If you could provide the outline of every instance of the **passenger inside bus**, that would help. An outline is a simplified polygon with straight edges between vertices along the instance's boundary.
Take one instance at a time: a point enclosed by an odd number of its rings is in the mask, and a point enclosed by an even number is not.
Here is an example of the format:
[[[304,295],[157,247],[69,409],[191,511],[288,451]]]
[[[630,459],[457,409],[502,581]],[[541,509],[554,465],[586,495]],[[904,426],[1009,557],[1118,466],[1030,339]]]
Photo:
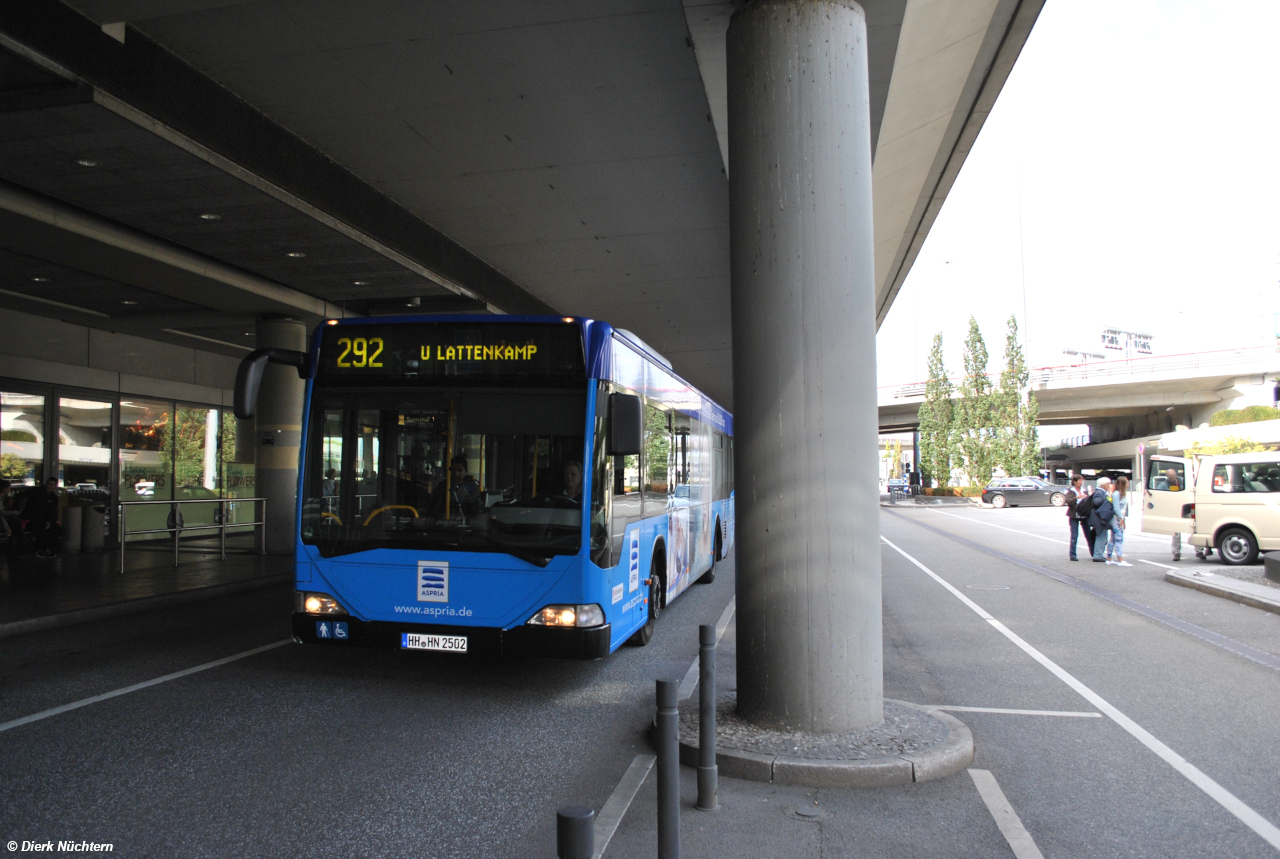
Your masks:
[[[581,504],[582,482],[582,464],[575,460],[567,460],[563,468],[563,497],[579,505]]]

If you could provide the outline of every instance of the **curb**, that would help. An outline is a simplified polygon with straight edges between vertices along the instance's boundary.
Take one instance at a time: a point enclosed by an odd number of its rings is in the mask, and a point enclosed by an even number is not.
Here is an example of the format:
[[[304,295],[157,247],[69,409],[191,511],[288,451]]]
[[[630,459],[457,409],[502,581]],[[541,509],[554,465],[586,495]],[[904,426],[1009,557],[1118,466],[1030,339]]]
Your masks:
[[[928,713],[950,729],[946,740],[934,747],[915,753],[860,760],[829,760],[800,758],[784,755],[771,755],[717,747],[716,761],[719,773],[723,776],[775,784],[829,788],[867,788],[904,785],[941,778],[963,770],[974,760],[973,734],[960,720],[949,714],[895,699],[885,699],[893,703]],[[679,747],[681,765],[698,767],[698,744],[682,740]]]
[[[102,619],[117,617],[220,596],[266,588],[274,585],[290,583],[294,577],[291,571],[288,575],[269,576],[221,584],[130,600],[34,618],[0,624],[0,638],[9,637]]]
[[[1230,579],[1231,584],[1226,584],[1227,579],[1223,577],[1215,577],[1212,581],[1203,575],[1173,571],[1167,571],[1164,577],[1165,581],[1270,612],[1280,614],[1280,590],[1261,585]],[[1271,591],[1275,593],[1274,598],[1267,594],[1258,591]]]

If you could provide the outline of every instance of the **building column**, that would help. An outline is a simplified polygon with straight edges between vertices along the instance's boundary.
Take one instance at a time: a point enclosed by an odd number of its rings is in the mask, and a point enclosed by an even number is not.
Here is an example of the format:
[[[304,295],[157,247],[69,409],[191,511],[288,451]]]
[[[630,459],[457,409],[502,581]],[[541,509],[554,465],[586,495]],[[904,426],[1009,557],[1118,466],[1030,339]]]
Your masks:
[[[756,0],[734,13],[727,35],[731,253],[737,518],[738,714],[762,726],[826,732],[856,731],[882,722],[883,697],[871,152],[865,16],[858,4],[835,0]]]
[[[267,364],[256,409],[256,495],[267,498],[266,545],[269,554],[293,554],[295,543],[298,464],[305,383],[294,368],[275,364]],[[302,351],[306,349],[307,330],[301,321],[286,319],[262,319],[256,325],[256,344],[258,348],[274,347]]]

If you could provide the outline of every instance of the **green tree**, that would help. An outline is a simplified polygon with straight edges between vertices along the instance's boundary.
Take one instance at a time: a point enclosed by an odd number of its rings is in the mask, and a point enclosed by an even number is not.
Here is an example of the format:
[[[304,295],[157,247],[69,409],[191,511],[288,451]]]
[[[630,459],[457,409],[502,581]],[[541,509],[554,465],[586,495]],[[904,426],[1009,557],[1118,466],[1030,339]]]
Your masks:
[[[1019,338],[1016,317],[1012,315],[1008,318],[1005,351],[1005,366],[1001,376],[999,390],[993,394],[994,432],[993,445],[996,464],[1009,476],[1032,475],[1039,473],[1039,453],[1037,425],[1039,408],[1029,385],[1030,377]]]
[[[950,481],[952,465],[956,458],[953,401],[953,386],[946,373],[943,356],[943,338],[941,333],[936,333],[928,359],[928,378],[926,382],[924,399],[919,408],[920,453],[923,470],[940,486],[946,486]]]
[[[1022,407],[1019,434],[1021,453],[1021,463],[1020,474],[1038,474],[1042,463],[1040,444],[1038,438],[1038,425],[1039,405],[1034,393],[1028,385]]]
[[[1241,453],[1265,452],[1269,450],[1268,446],[1258,442],[1238,437],[1228,436],[1216,442],[1204,443],[1196,442],[1184,452],[1187,456],[1194,457],[1214,456]]]
[[[994,411],[995,401],[993,386],[987,372],[988,353],[975,317],[971,317],[964,349],[964,374],[960,388],[960,397],[955,406],[955,423],[957,440],[963,468],[969,482],[983,486],[991,478],[997,445],[995,429],[997,425]]]
[[[22,478],[26,476],[30,470],[27,462],[17,455],[9,453],[0,454],[0,478],[12,480]]]

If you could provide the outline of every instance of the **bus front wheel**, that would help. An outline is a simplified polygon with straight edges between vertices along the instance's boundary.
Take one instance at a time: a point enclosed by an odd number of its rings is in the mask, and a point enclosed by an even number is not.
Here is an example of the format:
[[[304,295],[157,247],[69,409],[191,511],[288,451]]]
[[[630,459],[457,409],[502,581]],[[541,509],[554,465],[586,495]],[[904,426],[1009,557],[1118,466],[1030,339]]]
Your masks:
[[[641,647],[646,646],[652,639],[658,618],[662,609],[661,601],[663,594],[662,581],[657,568],[657,557],[651,565],[648,590],[648,615],[646,623],[632,635],[628,643],[634,646]]]

